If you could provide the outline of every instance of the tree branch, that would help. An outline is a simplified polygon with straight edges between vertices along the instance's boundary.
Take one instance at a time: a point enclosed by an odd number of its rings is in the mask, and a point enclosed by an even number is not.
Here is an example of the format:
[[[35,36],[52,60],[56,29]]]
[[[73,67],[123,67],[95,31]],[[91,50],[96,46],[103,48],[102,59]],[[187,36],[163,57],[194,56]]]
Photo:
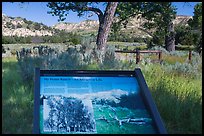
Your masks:
[[[89,7],[86,5],[82,6],[84,5],[77,5],[73,3],[60,3],[54,2],[50,2],[49,1],[48,6],[52,8],[54,7],[54,10],[57,11],[62,11],[63,15],[65,11],[73,10],[71,11],[76,12],[80,13],[79,14],[85,11],[91,11],[95,13],[97,16],[98,14],[99,21],[102,19],[103,15],[103,13],[99,8]]]

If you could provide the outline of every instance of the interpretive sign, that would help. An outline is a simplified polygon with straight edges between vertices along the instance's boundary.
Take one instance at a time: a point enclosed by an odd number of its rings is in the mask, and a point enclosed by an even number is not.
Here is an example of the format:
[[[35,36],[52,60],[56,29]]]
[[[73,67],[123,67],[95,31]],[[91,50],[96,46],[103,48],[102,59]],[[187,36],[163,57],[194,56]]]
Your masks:
[[[135,71],[97,71],[65,70],[41,70],[36,67],[35,74],[34,106],[34,127],[33,129],[34,133],[49,134],[81,134],[79,133],[88,134],[143,134],[147,133],[154,134],[156,133],[163,134],[167,133],[157,110],[140,69],[135,69]]]

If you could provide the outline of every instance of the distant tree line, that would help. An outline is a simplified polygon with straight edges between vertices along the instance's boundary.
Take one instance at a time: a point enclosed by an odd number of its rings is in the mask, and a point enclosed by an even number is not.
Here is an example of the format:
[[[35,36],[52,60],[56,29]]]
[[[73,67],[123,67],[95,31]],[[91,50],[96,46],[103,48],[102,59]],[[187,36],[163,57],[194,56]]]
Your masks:
[[[34,43],[65,43],[70,42],[68,43],[73,43],[74,45],[82,43],[81,42],[81,35],[74,33],[73,33],[60,32],[52,36],[30,36],[26,37],[10,36],[2,36],[2,44],[17,44]]]
[[[120,32],[120,33],[117,34],[111,33],[110,34],[108,37],[108,41],[121,42],[136,42],[141,43],[143,42],[148,43],[148,42],[150,39],[150,37],[148,37],[144,38],[139,36],[135,36],[135,35],[134,33],[128,34]]]
[[[31,37],[25,37],[11,36],[2,36],[2,44],[10,44],[25,43],[31,43]]]

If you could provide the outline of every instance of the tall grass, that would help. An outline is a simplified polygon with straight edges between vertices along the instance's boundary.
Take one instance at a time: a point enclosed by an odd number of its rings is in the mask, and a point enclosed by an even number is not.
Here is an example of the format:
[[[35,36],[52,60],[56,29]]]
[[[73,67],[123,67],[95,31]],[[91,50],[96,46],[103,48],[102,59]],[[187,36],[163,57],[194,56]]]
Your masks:
[[[2,133],[11,133],[9,134],[18,133],[31,133],[32,131],[33,110],[33,87],[30,86],[30,87],[23,83],[23,82],[19,73],[18,65],[17,64],[17,60],[14,58],[4,58],[2,61]]]
[[[143,72],[147,83],[160,113],[163,119],[167,129],[168,133],[173,133],[171,134],[177,133],[184,134],[197,133],[201,134],[202,132],[202,82],[201,78],[199,79],[195,79],[184,76],[181,76],[173,73],[169,73],[163,70],[161,66],[155,64],[149,66],[148,69],[142,69]]]

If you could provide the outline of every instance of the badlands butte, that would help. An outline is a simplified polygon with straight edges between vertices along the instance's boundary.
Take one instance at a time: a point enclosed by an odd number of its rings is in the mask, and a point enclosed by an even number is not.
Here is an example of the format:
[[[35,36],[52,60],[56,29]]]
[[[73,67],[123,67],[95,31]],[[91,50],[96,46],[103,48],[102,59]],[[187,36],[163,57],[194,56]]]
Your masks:
[[[47,26],[42,23],[30,21],[25,18],[17,17],[10,17],[4,14],[2,14],[2,35],[5,36],[20,36],[24,37],[29,36],[46,36],[46,35],[50,36],[55,35],[57,31],[64,30],[68,32],[79,32],[83,33],[84,32],[86,33],[91,32],[95,32],[97,33],[99,25],[99,21],[95,20],[86,20],[78,23],[60,22],[52,26]],[[140,18],[136,17],[135,18],[131,18],[126,28],[123,28],[123,31],[131,31],[135,34],[142,37],[147,35],[147,33],[145,33],[139,29],[137,28],[142,28],[142,24],[146,21],[144,19],[139,17]],[[193,16],[189,16],[177,15],[175,20],[173,21],[174,25],[178,24],[187,25],[187,21]]]

